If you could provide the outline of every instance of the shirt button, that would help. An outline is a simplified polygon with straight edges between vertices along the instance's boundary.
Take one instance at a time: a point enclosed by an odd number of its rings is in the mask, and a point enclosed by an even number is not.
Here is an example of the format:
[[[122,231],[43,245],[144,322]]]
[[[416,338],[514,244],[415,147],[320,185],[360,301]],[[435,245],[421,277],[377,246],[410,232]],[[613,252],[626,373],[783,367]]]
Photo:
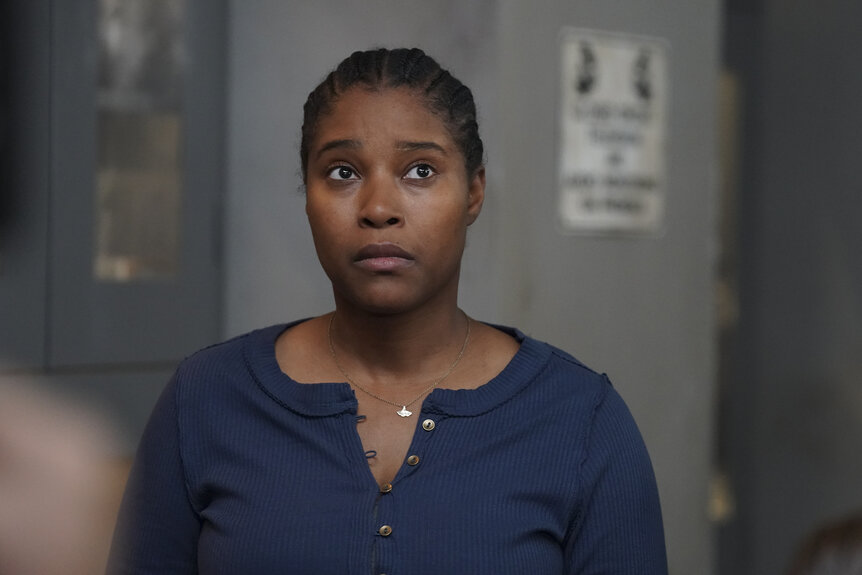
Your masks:
[[[389,536],[392,532],[392,528],[388,525],[382,525],[378,530],[379,535],[385,537]]]
[[[435,427],[435,421],[431,419],[427,419],[423,421],[422,426],[425,431],[432,431]]]
[[[409,466],[415,466],[419,464],[420,459],[418,456],[414,455],[410,455],[407,459],[406,461]]]
[[[381,486],[380,487],[380,492],[383,493],[388,493],[392,491],[393,487],[390,483],[386,483]]]

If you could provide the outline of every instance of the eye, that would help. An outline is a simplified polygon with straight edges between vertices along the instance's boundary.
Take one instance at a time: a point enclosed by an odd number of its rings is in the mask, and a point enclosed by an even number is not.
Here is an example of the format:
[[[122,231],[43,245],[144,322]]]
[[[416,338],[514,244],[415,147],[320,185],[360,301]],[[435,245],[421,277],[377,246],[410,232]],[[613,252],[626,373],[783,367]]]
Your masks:
[[[348,166],[341,165],[333,168],[328,172],[327,177],[336,180],[353,180],[358,179],[358,175],[354,169]]]
[[[436,174],[434,170],[430,165],[426,164],[418,164],[410,169],[405,176],[405,178],[410,179],[426,179]]]

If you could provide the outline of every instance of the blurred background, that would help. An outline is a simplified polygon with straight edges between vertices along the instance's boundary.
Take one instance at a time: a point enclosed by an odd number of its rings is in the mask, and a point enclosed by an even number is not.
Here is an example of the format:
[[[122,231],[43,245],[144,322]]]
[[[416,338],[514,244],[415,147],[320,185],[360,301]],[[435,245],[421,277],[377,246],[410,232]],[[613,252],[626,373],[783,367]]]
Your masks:
[[[662,499],[672,574],[758,575],[782,572],[800,538],[824,522],[862,508],[862,231],[862,180],[856,175],[862,156],[862,75],[858,70],[862,3],[731,0],[400,0],[287,2],[267,0],[4,0],[0,17],[0,386],[46,393],[44,405],[84,407],[99,424],[107,499],[114,503],[149,411],[178,361],[198,348],[254,328],[324,312],[332,307],[328,283],[317,263],[303,209],[298,156],[302,103],[330,68],[356,48],[421,46],[475,91],[488,158],[488,191],[484,212],[471,231],[462,274],[462,307],[475,318],[512,325],[559,346],[611,377],[636,417],[652,455]],[[648,234],[570,233],[559,226],[558,179],[563,128],[561,34],[570,27],[664,45],[661,225]],[[19,437],[52,437],[39,417],[25,417],[14,425]]]

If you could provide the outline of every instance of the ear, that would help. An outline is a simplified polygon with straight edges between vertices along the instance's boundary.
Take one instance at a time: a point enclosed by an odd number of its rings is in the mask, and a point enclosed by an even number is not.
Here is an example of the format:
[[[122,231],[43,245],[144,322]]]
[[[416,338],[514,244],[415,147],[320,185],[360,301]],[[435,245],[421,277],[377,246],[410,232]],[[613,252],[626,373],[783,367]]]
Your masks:
[[[478,217],[481,211],[483,205],[486,181],[485,168],[480,166],[470,179],[468,185],[467,223],[469,227]]]

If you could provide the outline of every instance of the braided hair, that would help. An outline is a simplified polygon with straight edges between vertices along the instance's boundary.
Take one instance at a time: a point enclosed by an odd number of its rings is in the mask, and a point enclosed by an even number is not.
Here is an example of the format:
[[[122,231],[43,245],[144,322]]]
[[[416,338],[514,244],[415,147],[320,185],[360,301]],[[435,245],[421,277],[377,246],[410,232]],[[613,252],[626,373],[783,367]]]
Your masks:
[[[430,110],[442,118],[463,156],[468,176],[472,177],[483,164],[484,147],[478,131],[475,103],[470,89],[444,69],[432,58],[417,48],[380,49],[365,51],[356,51],[338,65],[309,95],[305,104],[300,152],[303,181],[307,174],[309,148],[314,138],[319,120],[328,113],[341,94],[356,86],[372,89],[407,87],[422,97]]]

